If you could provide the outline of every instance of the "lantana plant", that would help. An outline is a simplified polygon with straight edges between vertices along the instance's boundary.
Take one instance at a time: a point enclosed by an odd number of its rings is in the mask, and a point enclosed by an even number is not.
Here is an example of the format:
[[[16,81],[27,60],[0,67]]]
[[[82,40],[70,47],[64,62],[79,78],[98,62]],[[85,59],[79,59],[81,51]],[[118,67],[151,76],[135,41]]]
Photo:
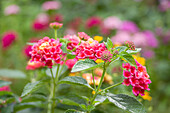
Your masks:
[[[145,66],[141,65],[132,55],[140,52],[141,48],[135,48],[134,42],[125,41],[125,46],[114,47],[112,41],[108,38],[106,42],[102,41],[98,42],[99,41],[94,40],[84,32],[79,32],[78,35],[67,35],[62,38],[58,38],[57,31],[64,25],[60,23],[55,22],[50,24],[50,26],[54,31],[54,38],[45,37],[41,39],[36,43],[32,43],[31,59],[27,68],[32,71],[37,68],[42,68],[42,67],[46,69],[46,74],[41,75],[37,80],[27,84],[24,89],[21,96],[23,101],[15,107],[16,111],[24,106],[28,107],[32,105],[30,102],[38,100],[44,103],[36,103],[36,106],[41,107],[43,106],[47,113],[52,113],[57,112],[57,108],[59,104],[75,106],[78,107],[69,107],[64,113],[90,113],[95,110],[96,106],[105,102],[106,101],[113,103],[116,106],[124,110],[134,113],[145,113],[145,110],[141,103],[133,97],[125,94],[114,94],[110,92],[110,89],[115,87],[119,85],[132,86],[132,91],[135,96],[141,95],[143,97],[145,90],[149,90],[149,85],[151,82]],[[88,88],[91,92],[92,97],[82,96],[78,96],[74,95],[69,99],[64,97],[60,98],[57,94],[62,84],[68,84],[75,85]],[[124,79],[123,81],[119,81],[115,84],[111,81],[111,77],[106,73],[108,67],[119,60],[126,62],[122,64],[123,73]],[[65,66],[67,65],[72,74],[79,73],[84,77],[74,76],[65,76]],[[109,86],[104,88],[103,89],[102,85],[104,81],[109,81]],[[91,72],[88,74],[83,72],[85,71]],[[105,79],[107,75],[110,79]],[[42,92],[38,92],[40,88]],[[90,79],[90,83],[87,79],[86,78]],[[77,98],[78,101],[73,100]],[[98,76],[95,76],[96,72]],[[79,102],[83,100],[83,103]],[[36,64],[36,66],[33,65]]]

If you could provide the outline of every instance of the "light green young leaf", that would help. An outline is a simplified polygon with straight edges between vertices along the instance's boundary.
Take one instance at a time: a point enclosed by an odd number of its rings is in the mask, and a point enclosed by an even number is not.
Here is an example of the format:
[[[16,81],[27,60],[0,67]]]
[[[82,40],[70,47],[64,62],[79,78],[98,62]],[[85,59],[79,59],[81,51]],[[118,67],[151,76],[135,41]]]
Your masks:
[[[105,44],[108,50],[111,50],[113,48],[113,44],[111,40],[110,39],[109,37],[107,40],[107,42],[105,42]]]
[[[6,86],[11,84],[11,82],[7,81],[0,80],[0,87]]]
[[[115,50],[116,50],[120,53],[126,50],[127,47],[125,46],[118,46],[120,47],[116,47]]]
[[[58,82],[60,83],[58,84],[64,84],[62,83],[69,84],[78,85],[87,87],[93,90],[93,89],[87,82],[84,78],[76,76],[69,76],[67,77],[66,77]]]
[[[141,50],[141,48],[135,48],[135,50],[127,50],[126,52],[130,54],[135,54],[140,52]]]
[[[119,94],[117,95],[109,93],[105,94],[107,95],[108,100],[114,104],[116,104],[114,105],[124,110],[128,111],[132,113],[146,113],[146,112],[142,104],[133,97],[123,94]]]
[[[21,97],[23,97],[37,90],[37,89],[43,85],[43,83],[39,81],[37,81],[33,83],[29,83],[24,87]]]
[[[72,72],[76,72],[81,71],[85,70],[83,71],[88,70],[92,70],[93,69],[101,66],[101,64],[97,64],[94,60],[90,59],[84,59],[86,60],[81,60],[76,63],[73,67],[71,71]]]
[[[67,54],[67,59],[74,59],[76,56],[77,55]]]
[[[16,79],[21,78],[26,78],[26,76],[23,72],[18,70],[4,69],[0,69],[0,77],[14,78],[18,78]]]

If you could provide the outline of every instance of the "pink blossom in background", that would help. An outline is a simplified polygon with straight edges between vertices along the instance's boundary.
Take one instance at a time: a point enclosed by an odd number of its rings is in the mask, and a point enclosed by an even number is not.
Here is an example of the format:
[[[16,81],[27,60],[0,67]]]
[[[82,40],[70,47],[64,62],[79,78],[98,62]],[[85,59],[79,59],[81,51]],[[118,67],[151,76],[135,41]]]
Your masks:
[[[69,24],[68,27],[73,29],[78,30],[80,26],[82,23],[82,19],[79,17],[74,18]]]
[[[20,10],[19,6],[15,5],[9,5],[11,6],[7,6],[5,9],[4,14],[7,15],[13,15],[18,14]]]
[[[36,18],[33,23],[32,26],[33,30],[38,31],[44,30],[48,29],[49,25],[48,27],[49,21],[49,16],[48,15],[44,13],[40,13]]]
[[[101,25],[102,21],[99,17],[91,17],[87,19],[86,24],[86,28],[88,29],[89,28],[96,27]]]
[[[164,44],[168,44],[170,41],[170,31],[169,31],[164,34],[166,35],[162,35],[164,36],[162,38],[164,39],[162,39]]]
[[[2,45],[2,46],[4,49],[8,47],[15,41],[17,37],[17,33],[12,31],[8,31],[10,32],[5,32],[3,36],[2,37],[2,43],[1,41]]]
[[[147,44],[149,40],[146,40],[146,36],[141,32],[137,32],[139,33],[135,33],[132,37],[132,40],[134,43],[136,47],[144,47],[148,45],[149,44]]]
[[[72,69],[72,68],[77,61],[77,59],[70,59],[68,60],[67,60],[65,64],[67,65],[68,69]]]
[[[56,10],[61,8],[61,3],[58,1],[47,1],[43,3],[42,8],[42,9],[46,11],[51,10]]]
[[[142,56],[144,56],[146,58],[153,58],[155,55],[154,51],[150,50],[144,50],[142,54]]]
[[[62,22],[63,20],[63,15],[58,13],[58,14],[53,15],[50,17],[50,21]]]
[[[159,7],[160,11],[164,12],[170,9],[170,1],[168,0],[160,0],[160,2]]]
[[[156,28],[155,31],[156,35],[161,36],[163,33],[163,29],[160,27]]]
[[[106,28],[103,26],[100,27],[100,32],[104,35],[106,36],[110,34],[111,32],[111,30]]]
[[[38,13],[36,20],[41,23],[49,23],[49,16],[45,13],[40,13],[39,15]]]
[[[122,31],[118,31],[116,35],[112,37],[111,38],[111,39],[114,44],[119,43],[124,44],[125,41],[132,41],[132,37],[131,34],[130,34],[127,32]]]
[[[135,33],[139,31],[138,27],[137,26],[134,22],[130,21],[124,21],[121,26],[120,29],[121,30],[126,31],[131,33]]]
[[[0,87],[0,91],[10,91],[10,87],[8,86],[2,86],[4,87]]]
[[[158,47],[158,42],[153,32],[152,32],[148,30],[149,31],[145,31],[143,32],[147,41],[149,47],[155,48]]]
[[[77,33],[75,29],[69,28],[65,30],[65,34],[68,35],[75,35]]]
[[[103,25],[104,27],[108,29],[112,29],[111,30],[120,28],[120,27],[122,23],[122,22],[118,17],[112,16],[110,17],[109,17],[105,19],[104,18]]]

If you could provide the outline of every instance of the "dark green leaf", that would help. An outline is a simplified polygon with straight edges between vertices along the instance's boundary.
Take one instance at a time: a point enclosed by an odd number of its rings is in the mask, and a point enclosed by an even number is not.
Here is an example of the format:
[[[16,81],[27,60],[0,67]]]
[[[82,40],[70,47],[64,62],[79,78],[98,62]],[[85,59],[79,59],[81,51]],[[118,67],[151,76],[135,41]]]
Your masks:
[[[11,104],[5,107],[2,107],[1,112],[2,113],[13,113],[14,104]]]
[[[47,99],[44,95],[34,94],[36,95],[31,95],[26,97],[22,99],[22,103],[25,102],[23,103],[28,102],[42,101],[46,101]]]
[[[93,89],[87,82],[84,78],[76,76],[70,76],[66,77],[58,82],[60,83],[58,84],[62,84],[63,83],[76,85],[85,86],[91,89]]]
[[[16,105],[15,104],[14,111],[16,112],[24,109],[37,107],[42,103],[39,102],[31,102],[27,103],[20,103]]]
[[[6,86],[11,84],[11,82],[7,81],[0,80],[0,87]]]
[[[71,71],[72,72],[74,72],[86,70],[90,70],[95,68],[99,66],[99,64],[97,64],[94,60],[88,59],[84,60],[81,60],[76,63],[73,67]]]
[[[4,69],[0,69],[0,77],[14,78],[26,78],[26,76],[22,71],[16,70]]]
[[[94,103],[92,103],[96,106],[99,104],[103,103],[107,98],[106,96],[98,95],[97,96],[95,99]]]
[[[134,50],[127,50],[126,52],[130,54],[135,54],[140,52],[141,50],[141,48],[137,48]]]
[[[120,55],[121,58],[124,59],[124,60],[132,65],[136,66],[136,64],[135,59],[132,57],[133,56],[128,53],[123,51],[122,51]]]
[[[40,87],[44,84],[43,83],[39,81],[37,81],[33,83],[29,83],[25,86],[23,91],[21,97],[23,97],[35,91]]]
[[[123,94],[114,95],[114,94],[109,93],[105,94],[107,95],[108,100],[114,104],[118,107],[124,110],[128,111],[132,113],[146,113],[146,112],[142,104],[133,97]]]
[[[72,109],[70,109],[64,112],[65,113],[81,113],[83,112]]]

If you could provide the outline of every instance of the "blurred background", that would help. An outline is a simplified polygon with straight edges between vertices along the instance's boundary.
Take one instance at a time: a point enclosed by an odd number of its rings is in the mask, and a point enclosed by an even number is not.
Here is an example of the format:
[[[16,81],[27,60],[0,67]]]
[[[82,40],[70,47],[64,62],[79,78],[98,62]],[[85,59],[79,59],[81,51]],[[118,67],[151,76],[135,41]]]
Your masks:
[[[101,38],[105,41],[109,36],[115,45],[123,45],[125,40],[133,41],[136,47],[141,47],[142,49],[140,56],[145,59],[145,65],[151,78],[152,82],[150,86],[150,95],[153,99],[144,99],[140,97],[138,99],[142,102],[149,113],[168,113],[170,110],[170,100],[169,102],[170,94],[170,0],[57,0],[50,1],[44,0],[0,0],[0,69],[2,70],[6,69],[19,70],[23,72],[27,77],[23,78],[18,76],[14,77],[4,77],[2,72],[0,72],[0,79],[3,79],[12,81],[11,90],[18,95],[21,95],[23,88],[29,81],[27,78],[31,72],[25,69],[30,57],[29,51],[31,50],[31,47],[25,43],[30,42],[35,42],[45,36],[54,37],[53,30],[49,29],[49,23],[55,21],[63,23],[63,28],[58,31],[58,36],[61,37],[68,34],[72,35],[78,32],[85,32],[90,36],[99,39]],[[113,78],[114,82],[114,73],[117,68],[113,68],[113,72],[108,72]],[[106,109],[105,113],[110,113]]]

